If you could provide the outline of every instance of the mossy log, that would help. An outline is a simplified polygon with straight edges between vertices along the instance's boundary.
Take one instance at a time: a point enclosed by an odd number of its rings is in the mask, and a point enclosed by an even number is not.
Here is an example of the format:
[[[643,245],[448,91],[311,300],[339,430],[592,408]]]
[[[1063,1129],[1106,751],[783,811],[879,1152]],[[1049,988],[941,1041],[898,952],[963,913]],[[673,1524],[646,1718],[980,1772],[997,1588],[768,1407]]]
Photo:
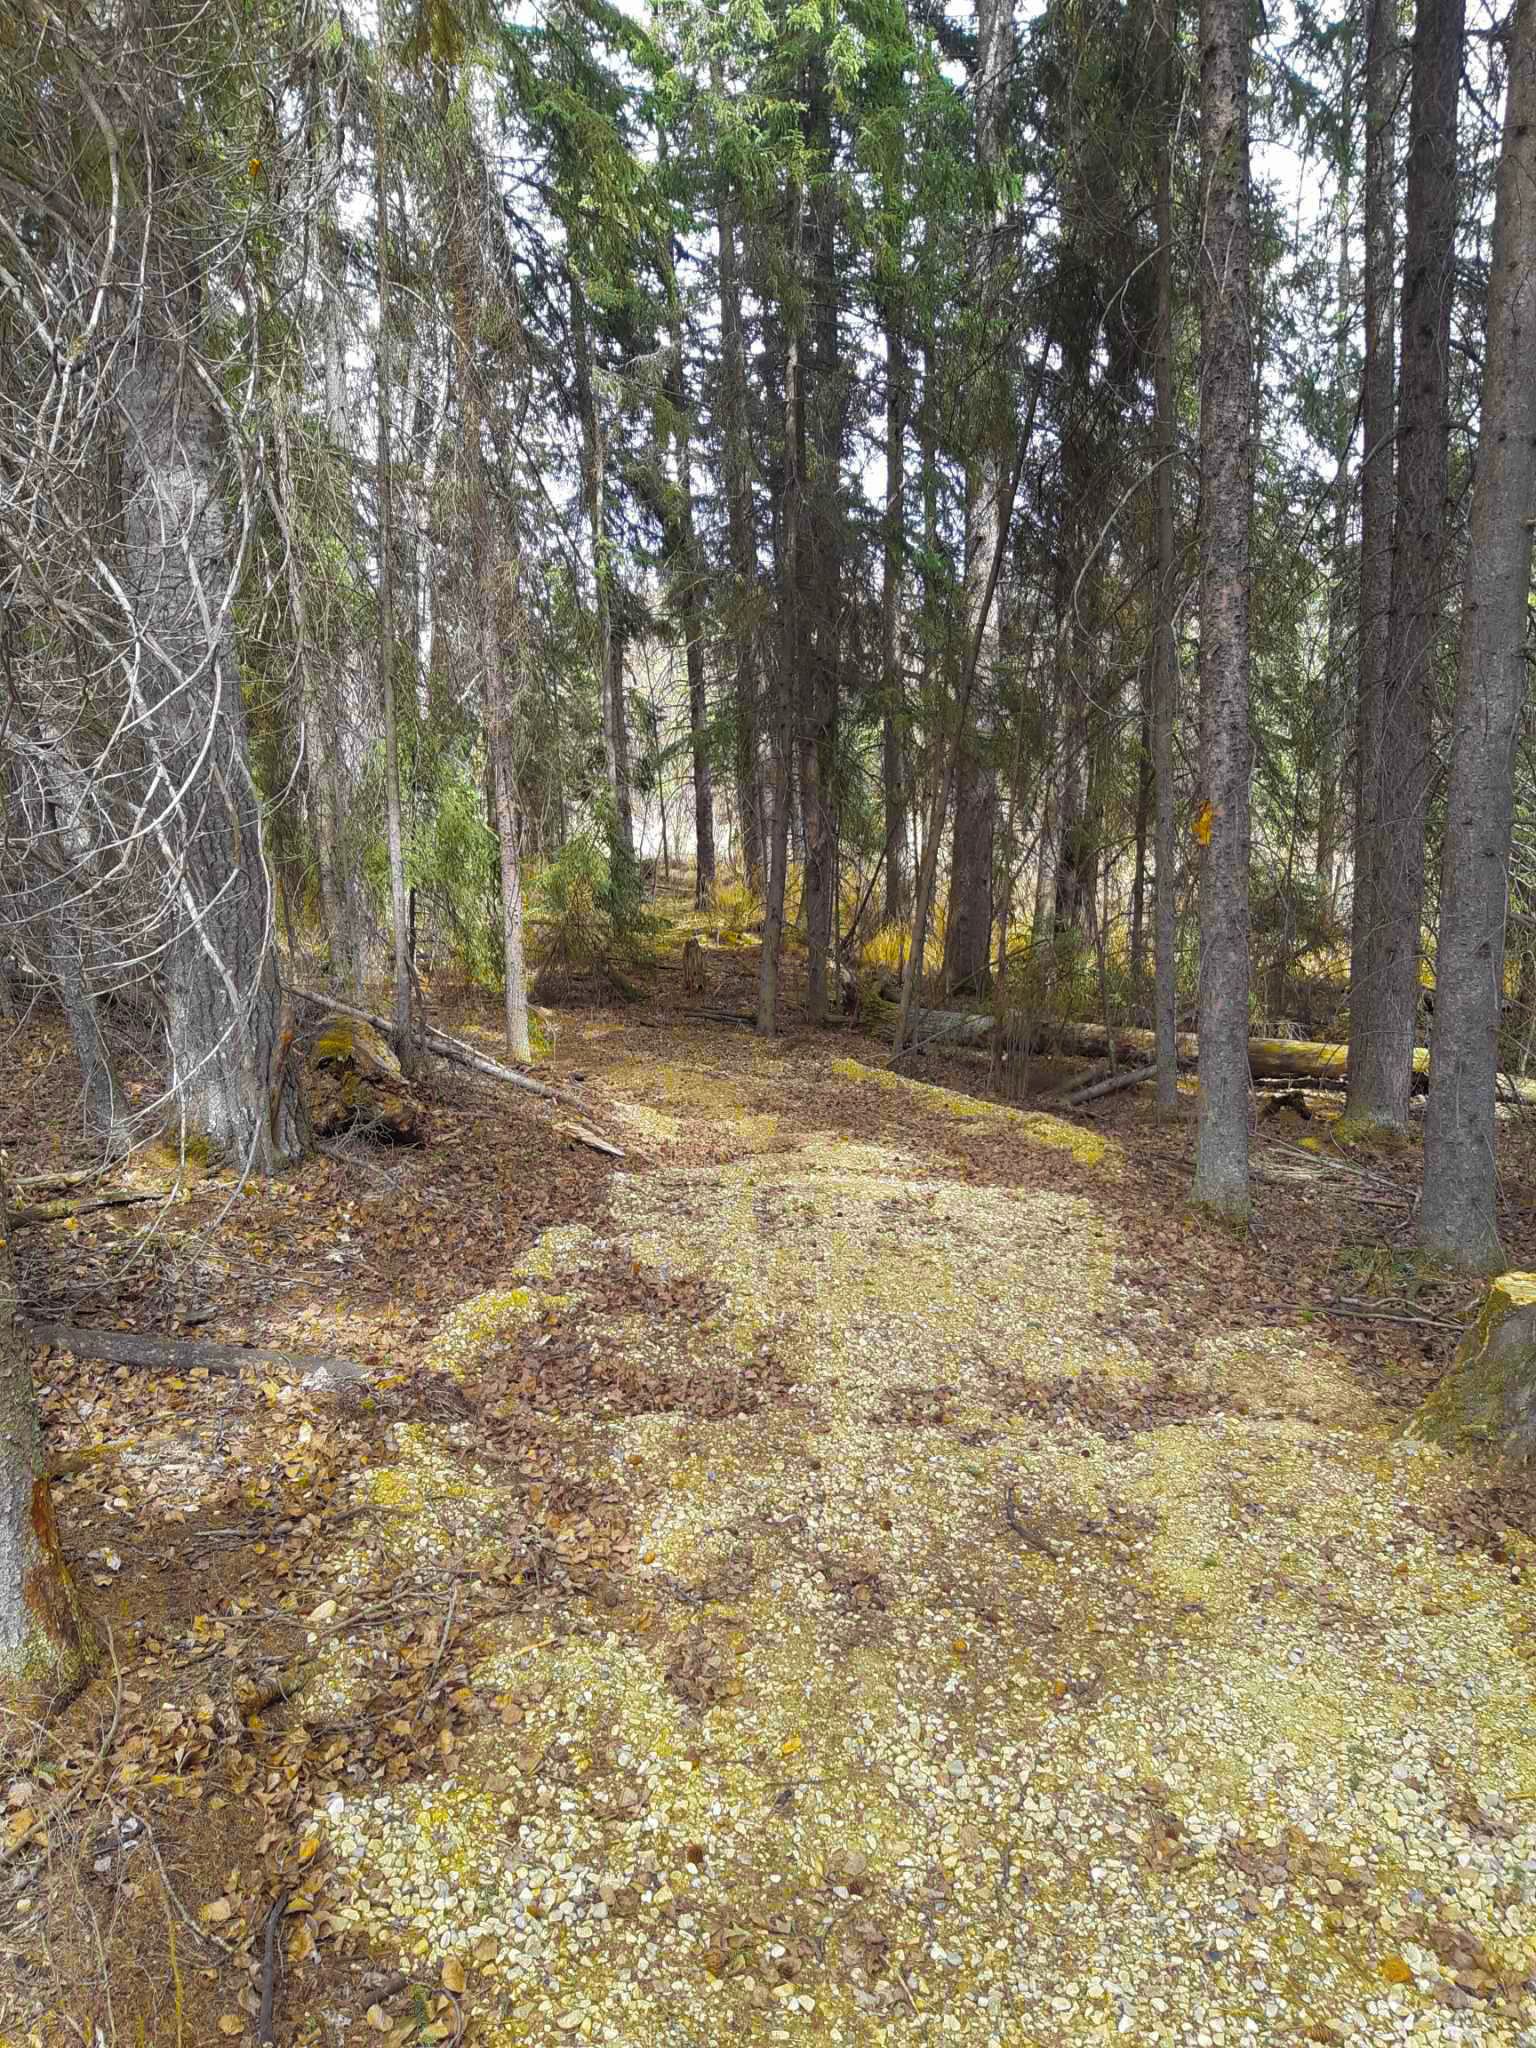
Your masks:
[[[1103,1027],[1043,1017],[1033,1021],[1036,1046],[1041,1055],[1057,1054],[1101,1061],[1111,1055],[1127,1063],[1141,1063],[1156,1055],[1155,1034],[1128,1028],[1110,1032]],[[1348,1061],[1348,1044],[1276,1039],[1249,1039],[1247,1048],[1253,1078],[1323,1081],[1343,1085]],[[914,1023],[914,1040],[919,1046],[985,1047],[991,1044],[997,1021],[991,1014],[920,1010]],[[1176,1041],[1179,1063],[1191,1066],[1198,1064],[1198,1040],[1193,1034],[1181,1034]],[[897,1004],[880,1004],[882,1017],[893,1034],[900,1014]],[[1429,1049],[1417,1048],[1413,1054],[1416,1073],[1429,1073]]]
[[[1508,1271],[1491,1283],[1477,1319],[1467,1333],[1450,1368],[1407,1425],[1404,1435],[1455,1450],[1508,1458],[1526,1466],[1536,1461],[1536,1273]]]

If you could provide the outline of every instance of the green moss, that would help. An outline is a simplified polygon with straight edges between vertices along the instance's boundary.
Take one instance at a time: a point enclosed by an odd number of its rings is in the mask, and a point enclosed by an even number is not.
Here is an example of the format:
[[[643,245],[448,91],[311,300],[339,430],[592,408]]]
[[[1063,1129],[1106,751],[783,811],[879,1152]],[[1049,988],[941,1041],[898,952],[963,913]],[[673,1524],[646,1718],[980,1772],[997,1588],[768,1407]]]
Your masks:
[[[868,1068],[850,1057],[831,1061],[832,1072],[861,1083],[911,1095],[935,1112],[958,1121],[1011,1125],[1033,1143],[1067,1151],[1083,1165],[1119,1164],[1118,1154],[1107,1141],[1068,1122],[1039,1112],[1027,1112],[930,1084],[884,1069]]]
[[[1526,1463],[1536,1457],[1536,1278],[1536,1273],[1507,1272],[1489,1287],[1477,1319],[1460,1346],[1451,1367],[1405,1428],[1404,1435],[1453,1451],[1504,1452]]]

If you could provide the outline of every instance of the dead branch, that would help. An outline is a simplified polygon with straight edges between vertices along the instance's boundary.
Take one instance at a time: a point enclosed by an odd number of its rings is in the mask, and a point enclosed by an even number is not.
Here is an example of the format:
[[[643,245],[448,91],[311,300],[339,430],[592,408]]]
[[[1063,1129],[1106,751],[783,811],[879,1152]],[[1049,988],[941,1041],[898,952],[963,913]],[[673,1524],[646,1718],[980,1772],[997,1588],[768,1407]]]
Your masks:
[[[257,2039],[263,2048],[271,2048],[277,2038],[273,2030],[277,1949],[277,1933],[290,1896],[287,1888],[279,1891],[267,1916],[265,1925],[260,2008]]]
[[[622,1159],[625,1155],[624,1150],[608,1142],[580,1125],[564,1123],[556,1123],[553,1128],[562,1135],[567,1136],[600,1153]]]
[[[13,1209],[8,1213],[12,1226],[24,1226],[68,1219],[97,1209],[134,1204],[163,1199],[159,1192],[140,1192],[125,1190],[108,1190],[95,1197],[63,1198]]]
[[[1136,1066],[1084,1087],[1080,1087],[1064,1096],[1051,1098],[1053,1102],[1058,1101],[1066,1108],[1076,1108],[1088,1102],[1156,1078],[1156,1064]]]
[[[153,1334],[56,1324],[31,1325],[32,1341],[72,1352],[77,1358],[106,1360],[118,1364],[215,1373],[237,1373],[257,1366],[302,1372],[320,1370],[353,1381],[366,1377],[362,1362],[345,1357],[164,1337]]]
[[[520,1073],[480,1054],[466,1043],[428,1026],[421,1035],[426,1049],[439,1058],[590,1115],[595,1113],[586,1101]],[[393,1027],[386,1018],[335,998],[300,989],[290,991],[295,1000],[367,1023],[394,1047]]]

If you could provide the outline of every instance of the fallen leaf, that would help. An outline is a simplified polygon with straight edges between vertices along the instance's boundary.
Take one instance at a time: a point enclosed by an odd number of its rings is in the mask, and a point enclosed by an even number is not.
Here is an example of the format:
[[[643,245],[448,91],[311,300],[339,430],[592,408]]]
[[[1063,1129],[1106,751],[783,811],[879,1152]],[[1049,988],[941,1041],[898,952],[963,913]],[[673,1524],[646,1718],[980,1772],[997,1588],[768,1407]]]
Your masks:
[[[457,1958],[450,1956],[444,1962],[441,1974],[441,1982],[445,1990],[454,1994],[461,1994],[465,1989],[466,1980],[464,1968]]]

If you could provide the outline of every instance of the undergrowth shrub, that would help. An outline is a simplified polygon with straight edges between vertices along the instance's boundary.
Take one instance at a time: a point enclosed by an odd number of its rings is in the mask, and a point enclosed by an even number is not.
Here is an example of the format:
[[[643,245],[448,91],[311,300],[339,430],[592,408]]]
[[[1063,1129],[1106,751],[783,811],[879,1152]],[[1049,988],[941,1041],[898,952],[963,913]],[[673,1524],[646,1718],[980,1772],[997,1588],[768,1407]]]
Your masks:
[[[713,910],[721,936],[736,942],[761,930],[764,916],[764,907],[761,897],[743,877],[733,877],[717,882]]]
[[[623,975],[647,964],[655,957],[655,940],[665,921],[647,908],[644,874],[639,860],[624,848],[610,828],[601,840],[593,830],[577,834],[540,870],[533,887],[535,909],[530,948],[541,995],[559,986],[598,979],[626,994],[633,993]]]

